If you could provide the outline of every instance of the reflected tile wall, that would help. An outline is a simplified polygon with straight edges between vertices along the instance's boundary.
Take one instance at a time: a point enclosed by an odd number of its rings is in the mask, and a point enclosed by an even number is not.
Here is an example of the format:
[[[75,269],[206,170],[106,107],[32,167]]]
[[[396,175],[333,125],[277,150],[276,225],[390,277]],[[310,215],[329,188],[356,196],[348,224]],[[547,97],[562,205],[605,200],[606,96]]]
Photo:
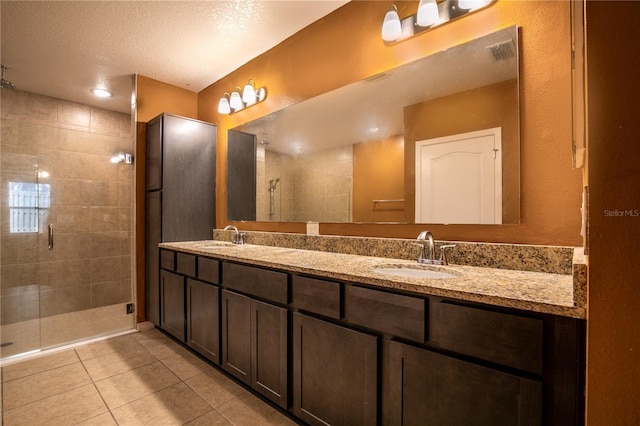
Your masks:
[[[131,253],[134,170],[131,166],[110,163],[110,157],[119,151],[133,152],[133,135],[129,115],[21,91],[3,89],[1,116],[1,151],[0,178],[2,183],[0,206],[0,287],[1,323],[5,324],[131,301],[132,293]],[[36,170],[47,171],[50,175],[39,182],[51,185],[50,208],[41,211],[39,233],[11,233],[9,217],[9,182],[36,183]],[[46,225],[54,224],[55,236],[54,251],[49,251]]]
[[[257,181],[257,221],[290,221],[349,222],[352,218],[351,202],[352,198],[353,155],[352,146],[323,151],[310,155],[299,157],[293,157],[268,151],[262,156],[258,156]],[[269,179],[281,178],[275,192],[275,215],[269,215]]]

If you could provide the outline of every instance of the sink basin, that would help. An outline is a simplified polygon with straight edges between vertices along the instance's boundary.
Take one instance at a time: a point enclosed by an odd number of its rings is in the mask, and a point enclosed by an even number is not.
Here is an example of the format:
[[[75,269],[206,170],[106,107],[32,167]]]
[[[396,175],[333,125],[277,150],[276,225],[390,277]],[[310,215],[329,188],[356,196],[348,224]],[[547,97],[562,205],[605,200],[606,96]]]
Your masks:
[[[402,267],[381,267],[373,270],[375,272],[382,274],[400,277],[422,278],[431,279],[442,279],[455,278],[456,275],[444,272],[426,269],[412,268]]]
[[[207,242],[202,244],[198,246],[199,248],[210,249],[231,248],[235,247],[237,246],[227,242],[221,242],[223,241],[219,242]]]

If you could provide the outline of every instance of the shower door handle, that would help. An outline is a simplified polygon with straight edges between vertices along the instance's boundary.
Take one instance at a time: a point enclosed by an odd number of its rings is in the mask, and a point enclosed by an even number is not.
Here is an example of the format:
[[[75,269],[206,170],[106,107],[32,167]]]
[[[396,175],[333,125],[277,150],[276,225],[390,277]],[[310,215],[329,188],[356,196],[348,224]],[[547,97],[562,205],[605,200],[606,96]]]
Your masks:
[[[53,250],[54,246],[54,243],[53,224],[49,224],[48,229],[48,248],[49,250]]]

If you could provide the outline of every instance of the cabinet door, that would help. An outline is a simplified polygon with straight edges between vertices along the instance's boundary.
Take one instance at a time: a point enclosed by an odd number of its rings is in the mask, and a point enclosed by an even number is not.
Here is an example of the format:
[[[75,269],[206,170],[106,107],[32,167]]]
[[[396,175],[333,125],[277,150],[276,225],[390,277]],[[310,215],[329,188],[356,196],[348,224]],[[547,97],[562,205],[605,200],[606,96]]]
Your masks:
[[[256,221],[256,151],[257,150],[256,135],[228,129],[227,136],[227,216],[228,220],[239,221]]]
[[[245,296],[224,290],[222,292],[222,367],[231,374],[246,383],[250,385],[251,351],[251,299]]]
[[[375,425],[377,412],[377,337],[355,331],[297,313],[293,313],[293,413],[306,422],[313,425]]]
[[[162,188],[162,116],[158,116],[148,123],[146,127],[146,173],[146,190],[158,190]]]
[[[216,129],[214,125],[190,119],[164,114],[162,175],[163,207],[162,235],[165,242],[210,239],[215,225],[215,197]]]
[[[391,341],[384,343],[383,352],[383,424],[394,425],[434,425],[443,426],[476,425],[480,426],[511,425],[541,425],[542,403],[542,386],[540,382],[519,377],[432,352]]]
[[[213,362],[219,364],[220,331],[219,316],[219,299],[220,289],[212,285],[199,281],[191,279],[187,279],[187,344],[195,350]]]
[[[147,230],[146,241],[146,315],[149,320],[153,322],[156,326],[160,326],[160,308],[159,289],[160,285],[159,274],[160,263],[159,258],[159,250],[158,245],[161,240],[161,191],[147,193],[147,199],[146,230]]]
[[[254,300],[251,300],[251,386],[266,397],[286,409],[288,405],[287,390],[287,310],[276,306]]]
[[[174,336],[184,342],[185,340],[185,280],[182,276],[163,270],[161,272],[161,284],[160,288],[161,304],[161,328]]]

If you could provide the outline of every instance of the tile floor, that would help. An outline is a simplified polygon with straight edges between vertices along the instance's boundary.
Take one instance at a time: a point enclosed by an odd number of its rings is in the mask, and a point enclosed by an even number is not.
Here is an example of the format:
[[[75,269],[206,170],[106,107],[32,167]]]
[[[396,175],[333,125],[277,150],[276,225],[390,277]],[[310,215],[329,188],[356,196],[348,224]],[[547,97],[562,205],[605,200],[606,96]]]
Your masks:
[[[296,423],[157,330],[150,330],[129,334],[8,365],[2,367],[2,424],[6,426],[21,425],[133,425],[295,425]]]

